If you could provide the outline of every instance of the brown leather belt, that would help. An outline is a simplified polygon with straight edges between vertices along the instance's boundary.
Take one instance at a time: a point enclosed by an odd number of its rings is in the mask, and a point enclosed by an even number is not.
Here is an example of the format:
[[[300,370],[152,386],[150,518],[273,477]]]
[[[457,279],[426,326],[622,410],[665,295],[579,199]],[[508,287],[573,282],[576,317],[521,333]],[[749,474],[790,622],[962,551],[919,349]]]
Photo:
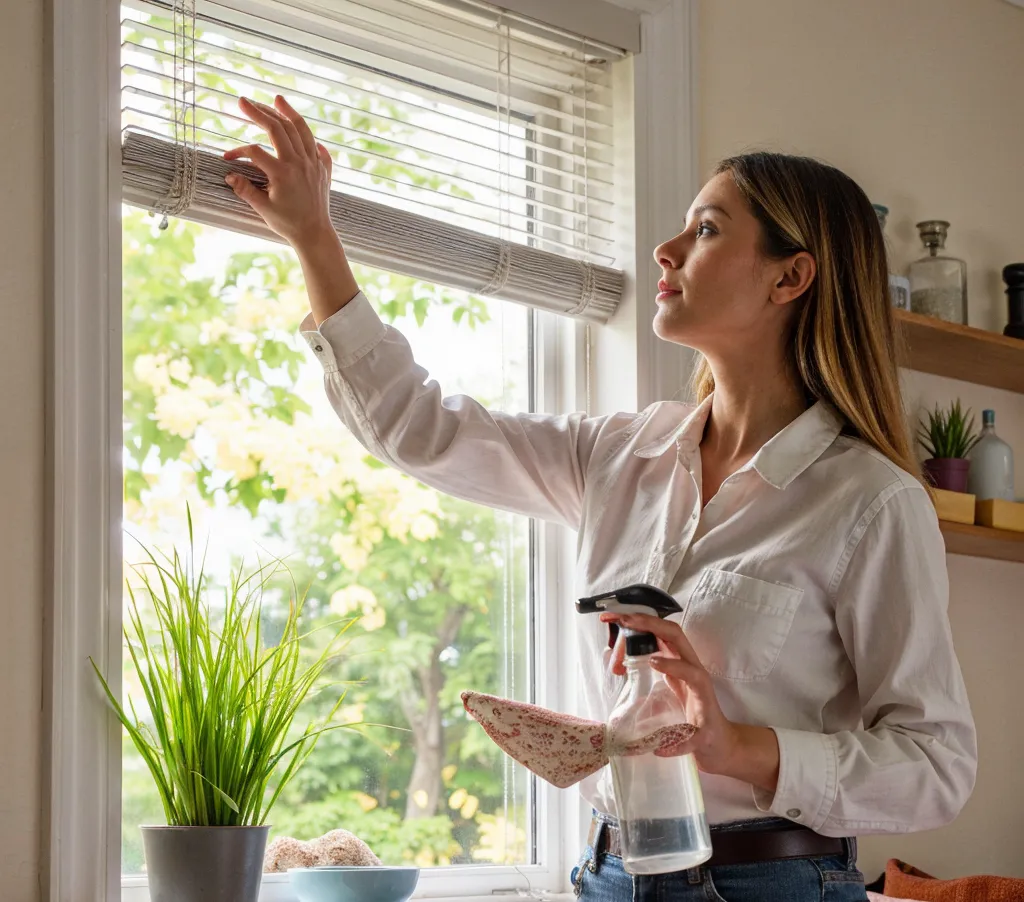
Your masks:
[[[843,856],[846,852],[843,839],[822,836],[803,826],[793,825],[763,830],[717,831],[712,836],[713,857],[701,867],[715,867],[754,863],[784,859]],[[591,824],[588,846],[598,854],[605,853],[621,858],[621,834],[617,825],[595,817]]]

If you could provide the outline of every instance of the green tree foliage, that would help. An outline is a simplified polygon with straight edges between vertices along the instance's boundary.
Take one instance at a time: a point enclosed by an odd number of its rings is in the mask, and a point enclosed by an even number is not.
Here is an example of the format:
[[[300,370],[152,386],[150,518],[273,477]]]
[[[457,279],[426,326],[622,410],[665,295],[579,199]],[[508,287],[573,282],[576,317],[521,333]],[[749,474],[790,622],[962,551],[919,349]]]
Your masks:
[[[155,524],[162,518],[182,518],[186,498],[198,507],[225,504],[241,509],[294,550],[288,562],[300,587],[308,587],[311,624],[341,617],[360,617],[356,649],[332,677],[350,683],[341,715],[350,721],[387,725],[327,734],[273,812],[276,832],[310,838],[342,825],[367,839],[385,861],[435,863],[499,860],[524,854],[514,823],[505,823],[503,762],[495,747],[463,717],[457,692],[466,687],[498,691],[505,664],[506,608],[522,604],[507,597],[509,574],[525,572],[525,532],[521,521],[442,496],[375,462],[340,428],[325,435],[297,390],[305,352],[293,331],[306,306],[300,272],[290,251],[273,247],[231,255],[218,278],[197,275],[197,252],[211,232],[180,221],[161,233],[144,213],[127,210],[124,220],[124,452],[126,509],[132,523]],[[465,310],[468,300],[458,294],[425,289],[402,277],[361,269],[357,277],[385,319],[436,312]],[[151,788],[126,747],[124,859],[126,872],[142,867],[136,824],[160,819]],[[472,329],[484,310],[452,322],[451,329]],[[308,704],[329,705],[325,695]]]

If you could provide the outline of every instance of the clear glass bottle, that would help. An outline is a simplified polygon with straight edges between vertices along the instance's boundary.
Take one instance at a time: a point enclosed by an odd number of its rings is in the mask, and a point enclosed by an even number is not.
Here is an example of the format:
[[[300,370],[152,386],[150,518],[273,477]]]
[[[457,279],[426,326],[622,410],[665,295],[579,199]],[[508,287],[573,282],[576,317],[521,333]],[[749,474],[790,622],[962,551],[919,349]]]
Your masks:
[[[697,767],[692,755],[660,757],[651,752],[643,755],[612,757],[610,761],[622,840],[623,867],[627,872],[638,875],[670,873],[694,867],[710,859],[712,848]],[[641,739],[661,728],[687,722],[685,710],[662,676],[650,667],[650,655],[658,650],[657,641],[649,634],[627,635],[625,664],[627,679],[608,723],[609,733],[617,744]]]
[[[909,278],[890,272],[888,278],[891,303],[897,309],[910,310],[910,283]],[[881,204],[873,204],[883,235],[885,239],[885,230],[889,209]]]
[[[1010,445],[997,436],[995,429],[995,411],[990,409],[983,411],[983,428],[980,439],[969,454],[970,466],[968,477],[968,492],[975,495],[978,500],[992,499],[1015,500],[1013,451]]]
[[[967,299],[966,266],[964,261],[943,253],[950,223],[940,220],[928,220],[916,224],[928,254],[910,265],[909,276],[911,287],[911,307],[913,311],[956,323],[967,324]]]

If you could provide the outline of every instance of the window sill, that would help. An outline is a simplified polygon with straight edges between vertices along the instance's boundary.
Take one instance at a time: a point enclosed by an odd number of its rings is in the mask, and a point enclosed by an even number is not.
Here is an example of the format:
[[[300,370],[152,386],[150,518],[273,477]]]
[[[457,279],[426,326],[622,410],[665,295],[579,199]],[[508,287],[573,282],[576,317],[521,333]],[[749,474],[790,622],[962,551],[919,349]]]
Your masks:
[[[538,902],[575,902],[574,893],[558,893],[541,890],[511,889],[497,889],[482,893],[478,886],[466,886],[466,893],[461,893],[447,881],[448,887],[438,886],[436,880],[421,881],[411,901],[428,900],[432,902],[494,902],[501,899],[523,899]],[[298,902],[298,897],[293,893],[287,874],[265,876],[261,889],[259,902]],[[145,878],[125,878],[122,882],[121,902],[149,902],[148,884]]]

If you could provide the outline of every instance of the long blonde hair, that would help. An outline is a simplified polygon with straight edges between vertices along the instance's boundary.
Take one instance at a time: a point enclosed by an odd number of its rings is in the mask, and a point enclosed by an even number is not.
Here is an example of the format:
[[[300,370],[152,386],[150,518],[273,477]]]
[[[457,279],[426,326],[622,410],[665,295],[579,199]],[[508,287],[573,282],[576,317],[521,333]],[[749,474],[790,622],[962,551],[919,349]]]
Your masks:
[[[898,378],[898,341],[888,287],[888,269],[884,241],[877,215],[863,190],[840,170],[808,158],[759,151],[722,160],[716,173],[730,173],[763,230],[765,255],[779,260],[805,250],[817,263],[817,277],[800,301],[792,332],[792,362],[809,401],[826,400],[845,418],[844,432],[866,442],[898,466],[920,479],[921,475],[904,414]],[[693,387],[698,400],[704,400],[715,388],[709,363],[701,357],[694,374]]]

